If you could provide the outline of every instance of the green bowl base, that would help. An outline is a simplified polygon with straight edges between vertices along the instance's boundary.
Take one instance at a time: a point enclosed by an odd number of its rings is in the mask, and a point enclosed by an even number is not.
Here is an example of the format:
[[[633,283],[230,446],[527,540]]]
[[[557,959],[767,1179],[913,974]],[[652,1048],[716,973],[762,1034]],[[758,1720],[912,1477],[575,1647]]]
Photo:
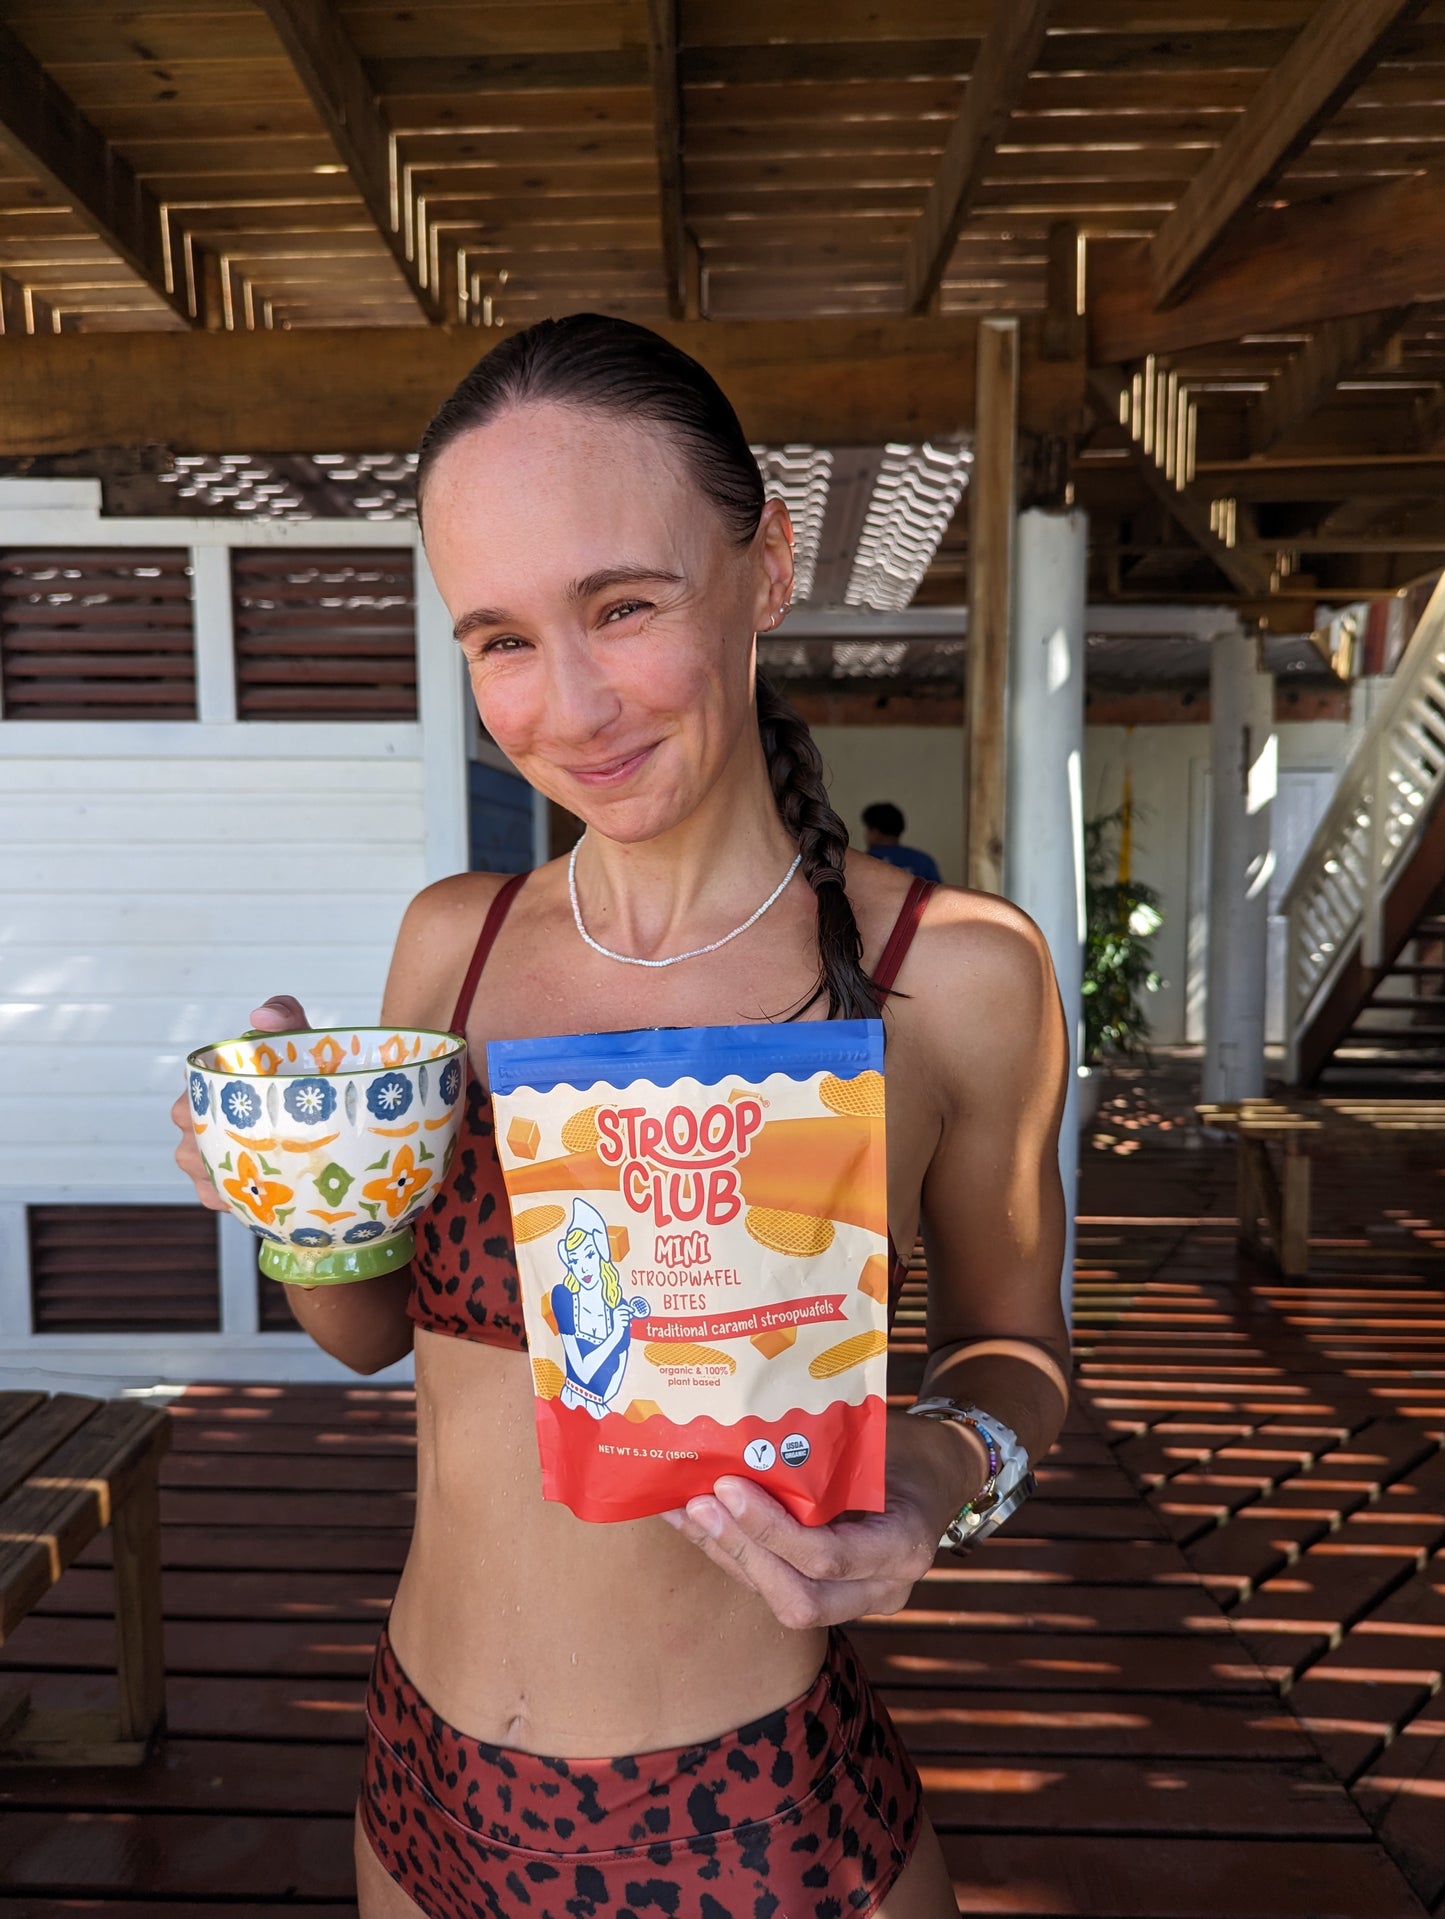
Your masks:
[[[346,1283],[375,1277],[403,1266],[414,1256],[414,1237],[411,1228],[407,1228],[388,1239],[310,1253],[305,1249],[263,1240],[259,1255],[260,1271],[278,1282],[305,1286]]]

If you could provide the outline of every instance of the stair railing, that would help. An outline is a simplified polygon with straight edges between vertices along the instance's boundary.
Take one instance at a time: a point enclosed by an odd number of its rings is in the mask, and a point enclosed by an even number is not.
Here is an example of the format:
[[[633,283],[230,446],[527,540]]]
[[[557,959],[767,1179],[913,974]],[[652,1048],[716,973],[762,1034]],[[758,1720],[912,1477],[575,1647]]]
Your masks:
[[[1402,656],[1390,686],[1358,742],[1332,802],[1315,833],[1281,904],[1288,921],[1286,989],[1287,1078],[1298,1082],[1300,1043],[1310,1021],[1357,945],[1363,968],[1377,972],[1383,965],[1384,908],[1392,885],[1445,781],[1445,578],[1443,574]]]

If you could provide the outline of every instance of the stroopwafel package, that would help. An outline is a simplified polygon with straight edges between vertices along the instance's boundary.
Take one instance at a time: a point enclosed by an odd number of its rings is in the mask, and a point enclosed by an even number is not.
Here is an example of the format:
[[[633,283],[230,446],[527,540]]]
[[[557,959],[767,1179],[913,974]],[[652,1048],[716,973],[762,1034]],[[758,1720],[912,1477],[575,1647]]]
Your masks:
[[[631,1520],[681,1506],[726,1474],[753,1478],[804,1523],[821,1524],[846,1511],[884,1507],[888,1260],[882,1023],[869,1020],[636,1031],[490,1043],[487,1053],[499,1156],[509,1196],[534,1384],[544,1493],[589,1521]]]

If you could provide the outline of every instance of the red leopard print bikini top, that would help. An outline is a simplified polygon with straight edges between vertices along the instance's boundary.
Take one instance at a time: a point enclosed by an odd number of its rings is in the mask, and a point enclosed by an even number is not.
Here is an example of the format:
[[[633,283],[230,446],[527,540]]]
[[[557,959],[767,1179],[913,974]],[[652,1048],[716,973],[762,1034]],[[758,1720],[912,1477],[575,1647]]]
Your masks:
[[[496,1148],[491,1098],[473,1071],[468,1076],[466,1106],[449,1175],[417,1229],[417,1250],[412,1266],[414,1284],[407,1311],[416,1324],[432,1332],[524,1351],[526,1343],[508,1201]],[[526,874],[511,877],[493,897],[451,1019],[450,1031],[464,1033],[481,971]],[[914,879],[872,979],[881,995],[891,991],[934,884]],[[908,1263],[899,1257],[889,1236],[891,1326]]]

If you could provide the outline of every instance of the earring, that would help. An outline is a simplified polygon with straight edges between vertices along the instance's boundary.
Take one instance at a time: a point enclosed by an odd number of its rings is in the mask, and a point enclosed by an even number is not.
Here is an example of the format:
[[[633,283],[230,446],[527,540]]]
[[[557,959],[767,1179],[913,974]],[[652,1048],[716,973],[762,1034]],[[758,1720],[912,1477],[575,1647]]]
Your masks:
[[[765,631],[772,632],[791,608],[792,603],[790,598],[773,614]]]

